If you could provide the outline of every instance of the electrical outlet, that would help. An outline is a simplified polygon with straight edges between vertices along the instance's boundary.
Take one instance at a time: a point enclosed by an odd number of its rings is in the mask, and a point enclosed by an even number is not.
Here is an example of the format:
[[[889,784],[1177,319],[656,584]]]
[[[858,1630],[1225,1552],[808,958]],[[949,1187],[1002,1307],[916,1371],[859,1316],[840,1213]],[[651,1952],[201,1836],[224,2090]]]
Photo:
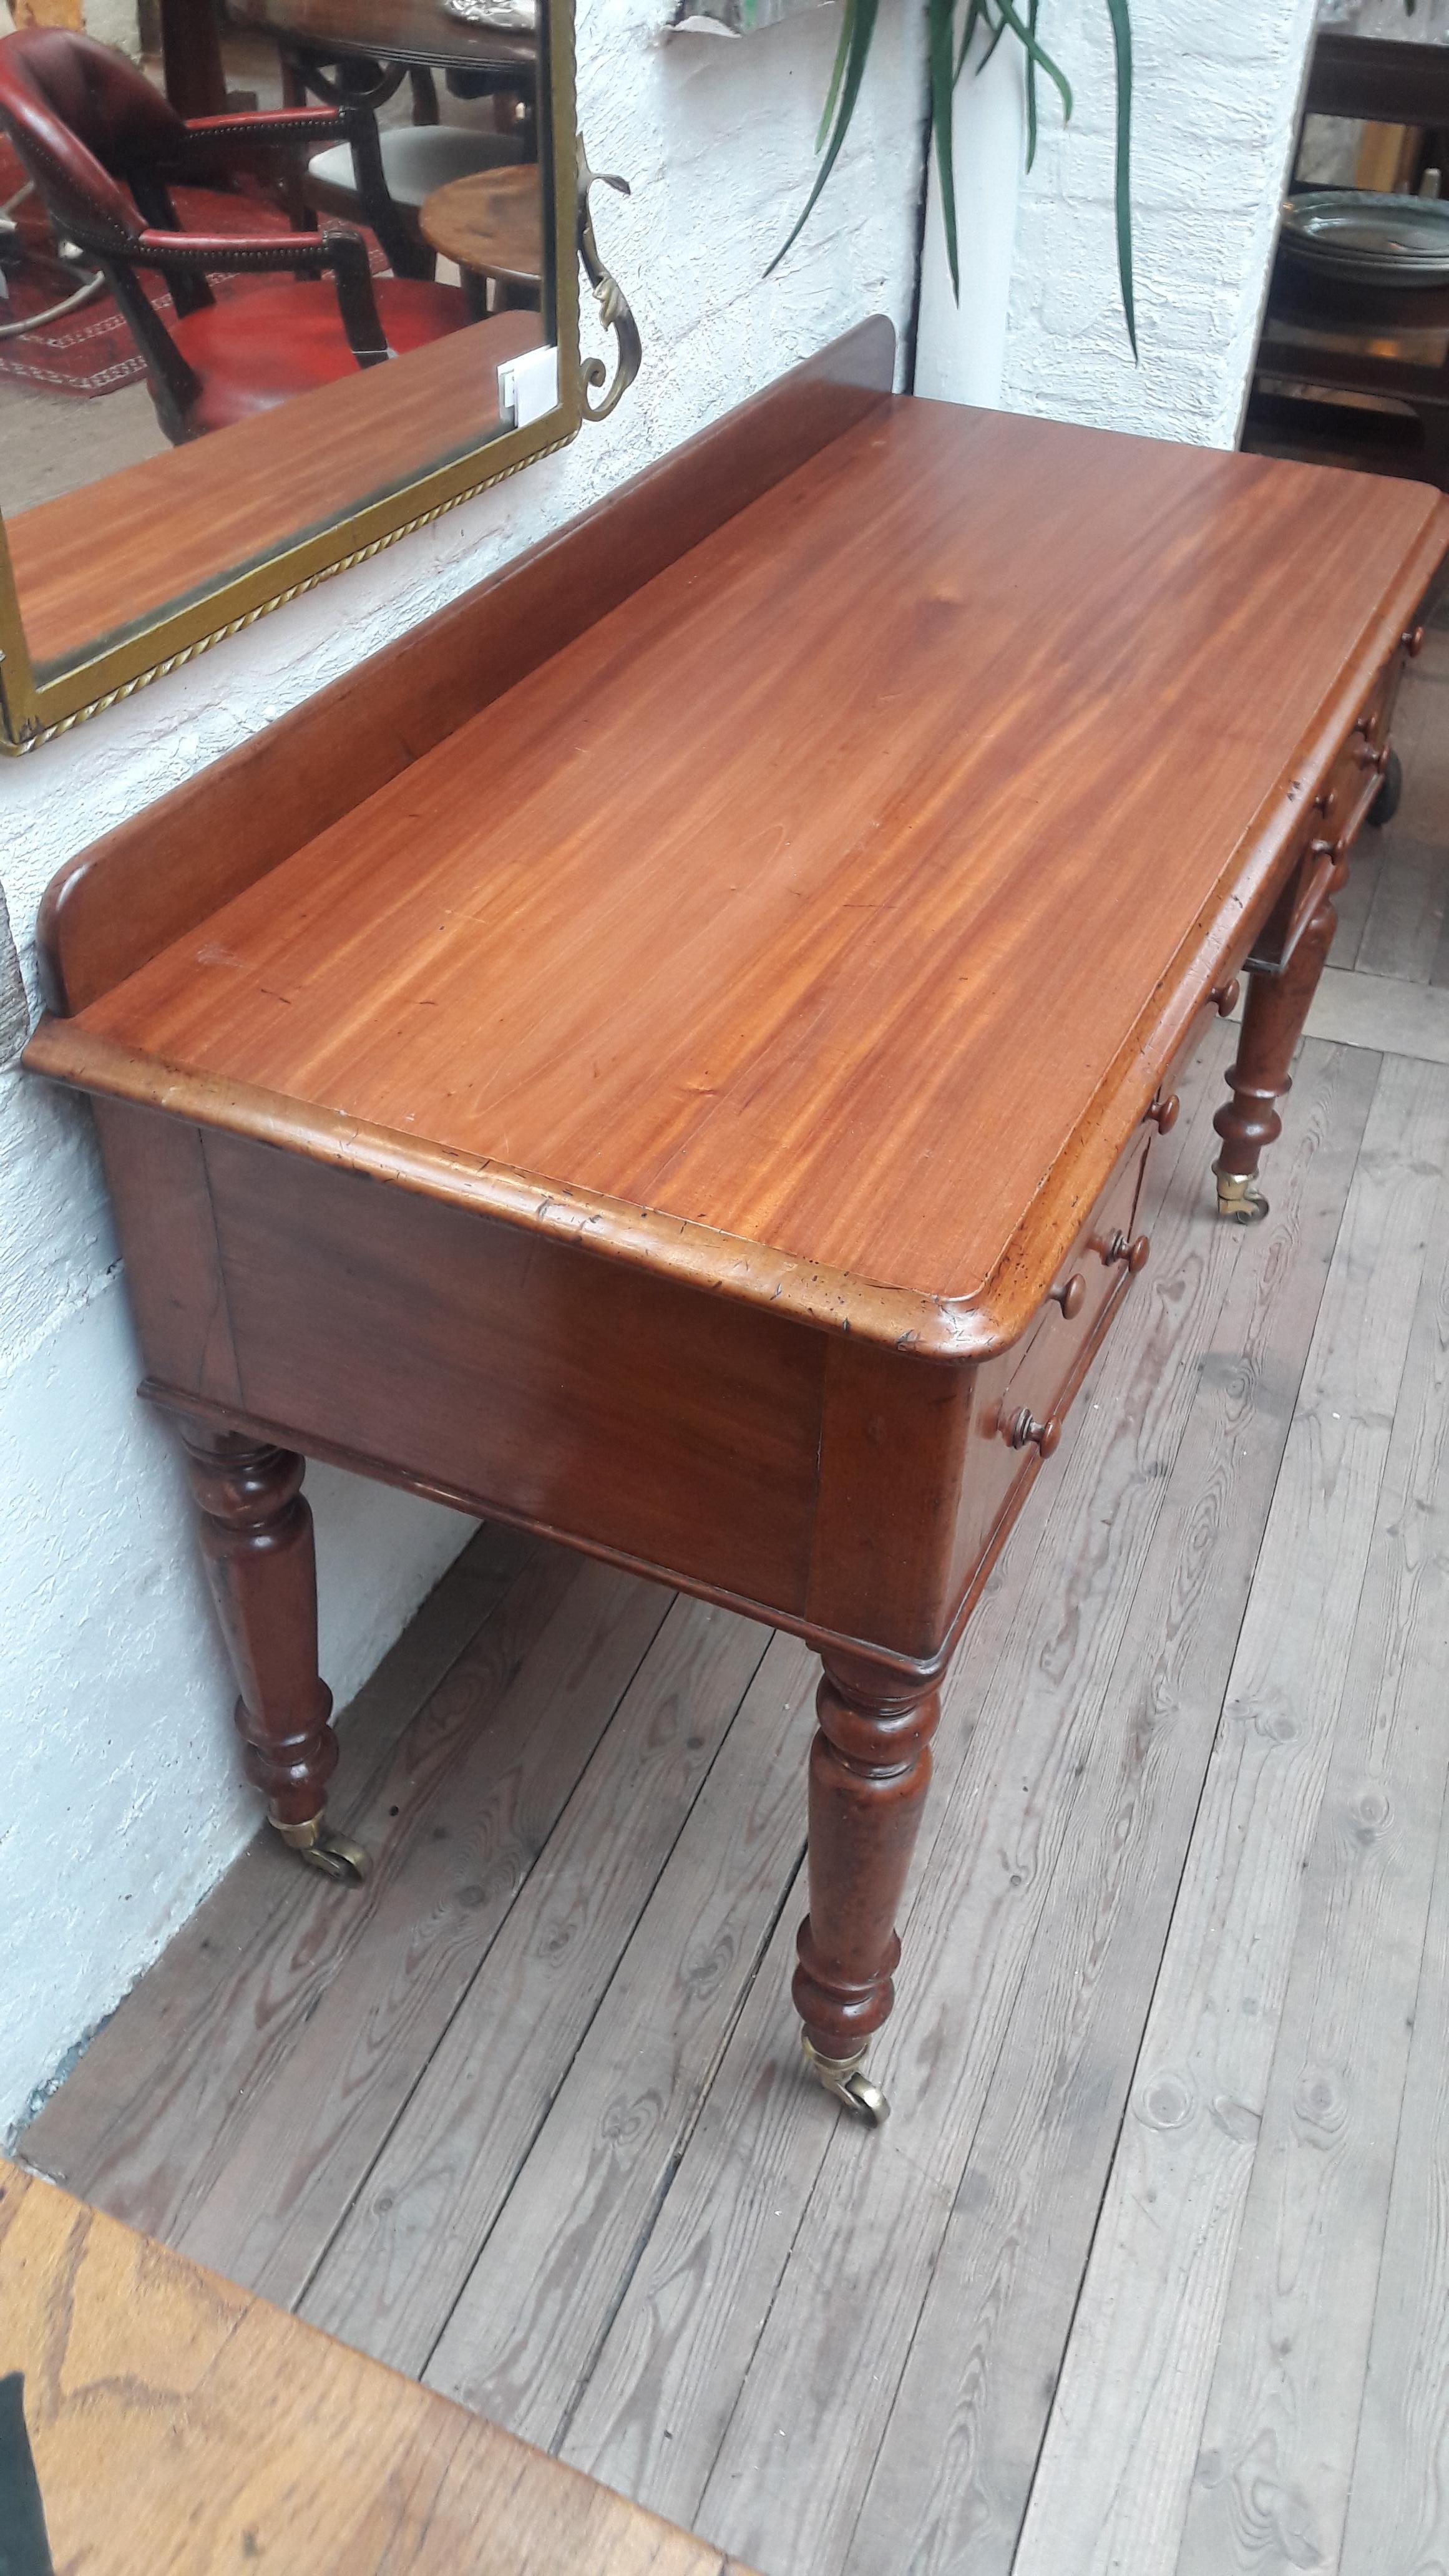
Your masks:
[[[500,364],[498,372],[500,414],[506,423],[517,428],[525,427],[542,418],[558,405],[558,348],[547,345]]]

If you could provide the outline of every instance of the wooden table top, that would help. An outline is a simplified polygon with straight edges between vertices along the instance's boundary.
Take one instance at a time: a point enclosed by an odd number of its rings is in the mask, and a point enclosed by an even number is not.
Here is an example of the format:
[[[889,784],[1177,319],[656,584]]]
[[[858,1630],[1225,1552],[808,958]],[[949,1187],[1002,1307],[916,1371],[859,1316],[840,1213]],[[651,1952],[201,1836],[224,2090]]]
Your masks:
[[[539,168],[527,163],[467,174],[433,191],[422,203],[418,218],[421,231],[432,248],[461,267],[519,285],[535,285],[541,280],[543,264],[543,220]]]
[[[226,17],[235,24],[258,28],[304,44],[323,57],[360,54],[370,59],[434,64],[461,68],[508,65],[531,77],[538,59],[535,36],[495,29],[457,17],[437,0],[227,0]]]
[[[489,1168],[583,1195],[589,1238],[692,1222],[718,1244],[718,1286],[744,1296],[757,1246],[790,1269],[930,1300],[954,1330],[1025,1273],[1012,1242],[1070,1145],[1072,1194],[1085,1213],[1229,943],[1254,866],[1280,855],[1306,804],[1299,753],[1346,734],[1362,689],[1443,552],[1446,510],[1428,488],[905,399],[886,404],[779,483],[413,766],[65,1027],[186,1075],[172,1106],[246,1086],[275,1097],[264,1132],[284,1136],[288,1102]],[[77,1039],[57,1029],[39,1066],[67,1070]]]
[[[255,2564],[285,2576],[525,2576],[749,2576],[735,2561],[455,2405],[47,2184],[0,2161],[0,2375],[23,2371],[25,2415],[55,2568],[95,2576],[219,2576]]]

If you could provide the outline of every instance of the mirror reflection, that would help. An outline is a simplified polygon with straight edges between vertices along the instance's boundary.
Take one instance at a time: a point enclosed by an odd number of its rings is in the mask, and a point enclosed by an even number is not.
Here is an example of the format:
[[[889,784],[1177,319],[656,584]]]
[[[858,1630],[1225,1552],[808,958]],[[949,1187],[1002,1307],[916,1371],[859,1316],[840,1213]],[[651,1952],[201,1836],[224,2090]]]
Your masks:
[[[224,0],[16,0],[13,19],[0,6],[0,236],[0,500],[27,625],[52,615],[62,523],[48,503],[117,473],[115,525],[168,526],[168,597],[356,510],[514,423],[512,363],[552,340],[551,215],[541,183],[540,117],[548,105],[534,0]],[[134,617],[134,578],[118,583],[112,632]],[[64,618],[33,638],[37,660],[64,646]],[[535,373],[526,398],[535,412],[551,407]],[[189,481],[170,451],[188,450]]]

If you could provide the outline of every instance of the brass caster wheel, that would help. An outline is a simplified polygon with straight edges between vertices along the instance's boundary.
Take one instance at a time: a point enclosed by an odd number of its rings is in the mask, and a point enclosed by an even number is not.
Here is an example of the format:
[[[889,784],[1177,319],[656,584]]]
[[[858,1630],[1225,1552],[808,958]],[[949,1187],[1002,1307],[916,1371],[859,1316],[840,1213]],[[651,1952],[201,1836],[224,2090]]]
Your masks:
[[[1218,1214],[1223,1219],[1242,1225],[1255,1224],[1266,1218],[1269,1212],[1269,1202],[1260,1194],[1253,1175],[1237,1175],[1218,1169],[1216,1173]]]
[[[302,1824],[274,1826],[281,1837],[307,1865],[337,1883],[353,1886],[363,1884],[370,1871],[370,1857],[361,1846],[327,1826],[324,1815],[320,1814]]]
[[[808,2067],[822,2087],[874,2128],[883,2126],[889,2115],[889,2102],[883,2091],[861,2072],[865,2052],[863,2048],[847,2058],[831,2059],[817,2053],[807,2035],[802,2034],[802,2049]]]

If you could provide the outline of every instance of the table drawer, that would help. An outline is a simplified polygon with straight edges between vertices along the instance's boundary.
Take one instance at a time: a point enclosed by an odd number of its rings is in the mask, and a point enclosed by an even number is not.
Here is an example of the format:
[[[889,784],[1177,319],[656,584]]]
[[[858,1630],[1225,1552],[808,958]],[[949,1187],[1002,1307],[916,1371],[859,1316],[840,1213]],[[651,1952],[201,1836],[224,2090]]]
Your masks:
[[[989,1552],[999,1531],[1017,1509],[1040,1461],[1055,1449],[1064,1416],[1117,1309],[1147,1259],[1147,1238],[1133,1232],[1153,1127],[1133,1138],[1058,1271],[1057,1286],[1022,1339],[978,1370],[958,1565],[965,1571],[973,1559]]]
[[[1221,967],[1213,985],[1199,1003],[1173,1054],[1168,1070],[1160,1087],[1160,1097],[1174,1093],[1178,1082],[1192,1062],[1209,1031],[1220,1021],[1231,1017],[1241,999],[1243,958],[1239,955]],[[1224,1050],[1231,1051],[1231,1033],[1223,1039]]]
[[[1147,1238],[1133,1233],[1149,1139],[1138,1136],[1118,1166],[1062,1267],[1057,1286],[1034,1327],[1006,1358],[1010,1370],[998,1401],[998,1436],[1016,1449],[1035,1444],[1019,1420],[1057,1425],[1085,1373],[1110,1308],[1147,1261]]]
[[[1336,756],[1327,779],[1300,826],[1298,851],[1292,873],[1251,952],[1250,965],[1274,970],[1287,963],[1322,900],[1342,881],[1342,871],[1352,846],[1377,795],[1387,757],[1389,721],[1405,657],[1402,647],[1384,668],[1368,694],[1353,729]]]

